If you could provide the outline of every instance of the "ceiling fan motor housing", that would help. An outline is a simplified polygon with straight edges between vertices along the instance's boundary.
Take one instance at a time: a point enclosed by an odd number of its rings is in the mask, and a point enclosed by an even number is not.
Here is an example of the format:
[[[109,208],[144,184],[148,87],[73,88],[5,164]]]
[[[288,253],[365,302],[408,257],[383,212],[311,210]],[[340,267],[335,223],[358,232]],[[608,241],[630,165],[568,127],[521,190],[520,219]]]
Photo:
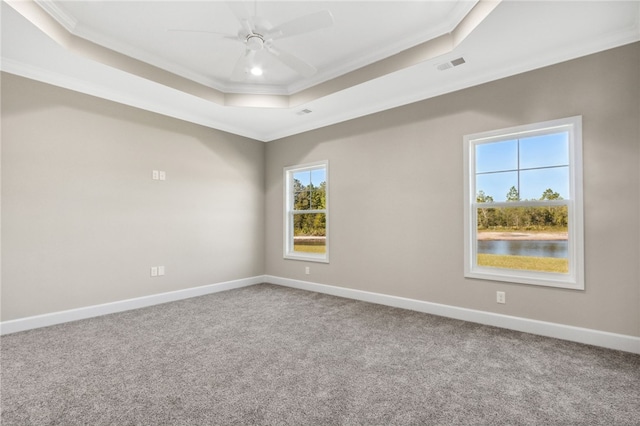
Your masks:
[[[262,49],[264,45],[264,39],[262,35],[255,33],[251,33],[253,34],[249,34],[246,38],[246,47],[251,50],[258,51]]]

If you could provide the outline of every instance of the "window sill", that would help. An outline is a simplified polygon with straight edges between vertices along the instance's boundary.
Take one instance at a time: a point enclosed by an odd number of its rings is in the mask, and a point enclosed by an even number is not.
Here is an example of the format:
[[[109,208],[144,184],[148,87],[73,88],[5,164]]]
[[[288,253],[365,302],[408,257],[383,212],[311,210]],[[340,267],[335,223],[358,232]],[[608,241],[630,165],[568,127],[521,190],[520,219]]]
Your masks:
[[[312,262],[321,263],[329,263],[328,255],[301,254],[291,253],[287,253],[284,255],[284,259],[289,260],[295,260]]]
[[[478,268],[477,270],[464,272],[465,278],[471,278],[506,282],[513,283],[534,285],[577,290],[584,290],[584,282],[569,275],[545,272],[506,270],[502,270],[494,268]]]

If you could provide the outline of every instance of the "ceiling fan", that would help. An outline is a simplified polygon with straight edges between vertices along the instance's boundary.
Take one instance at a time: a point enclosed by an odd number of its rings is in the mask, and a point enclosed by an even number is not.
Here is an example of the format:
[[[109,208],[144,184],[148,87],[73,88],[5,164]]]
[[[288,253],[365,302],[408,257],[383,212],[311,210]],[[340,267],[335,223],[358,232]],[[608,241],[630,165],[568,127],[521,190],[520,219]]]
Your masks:
[[[277,47],[277,40],[295,36],[330,27],[334,24],[333,16],[330,11],[324,10],[306,15],[289,21],[274,27],[265,19],[257,15],[257,0],[253,16],[247,9],[243,3],[237,2],[226,2],[231,11],[239,22],[241,27],[236,35],[225,34],[212,31],[200,30],[171,30],[175,31],[200,32],[215,34],[227,39],[237,41],[245,45],[245,50],[234,66],[231,76],[231,81],[242,81],[246,79],[248,73],[253,67],[254,58],[258,52],[262,51],[266,52],[294,71],[305,77],[310,77],[316,73],[316,68],[300,58]],[[257,75],[256,70],[251,71]]]

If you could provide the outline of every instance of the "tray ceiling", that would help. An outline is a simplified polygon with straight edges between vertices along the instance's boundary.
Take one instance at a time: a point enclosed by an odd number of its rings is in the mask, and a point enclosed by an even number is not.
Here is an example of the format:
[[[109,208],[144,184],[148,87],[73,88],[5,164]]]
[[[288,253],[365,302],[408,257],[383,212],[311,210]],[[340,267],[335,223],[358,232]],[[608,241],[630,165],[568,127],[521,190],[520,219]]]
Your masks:
[[[232,81],[233,68],[247,47],[235,38],[243,26],[229,3],[213,1],[54,1],[4,1],[2,5],[2,70],[222,130],[265,141],[276,139],[522,72],[640,40],[640,1],[570,1],[566,2],[494,1],[335,1],[237,2],[265,26],[275,26],[321,11],[330,11],[334,25],[275,41],[280,48],[318,69],[306,78],[270,55],[254,55],[265,71],[261,77],[248,76],[242,81]]]

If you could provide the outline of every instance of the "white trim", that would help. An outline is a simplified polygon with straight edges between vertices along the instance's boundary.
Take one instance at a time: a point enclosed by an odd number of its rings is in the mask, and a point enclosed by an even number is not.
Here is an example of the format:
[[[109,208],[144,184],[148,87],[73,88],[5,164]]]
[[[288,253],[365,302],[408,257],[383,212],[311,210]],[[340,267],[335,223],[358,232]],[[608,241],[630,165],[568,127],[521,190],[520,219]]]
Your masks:
[[[231,133],[264,142],[262,135],[246,129],[231,125],[215,120],[215,115],[205,115],[201,116],[190,111],[186,108],[177,107],[175,102],[160,103],[143,97],[135,93],[107,87],[101,84],[85,80],[15,60],[2,57],[0,61],[0,70],[12,74],[55,86],[107,100],[119,103],[143,110],[148,111]],[[137,83],[153,87],[159,91],[166,91],[166,96],[176,96],[192,98],[196,97],[141,78]]]
[[[277,285],[373,303],[497,327],[596,346],[633,353],[640,354],[640,337],[631,336],[584,328],[464,308],[383,294],[267,275],[261,275],[248,278],[214,284],[109,303],[7,321],[0,323],[0,335],[2,335],[115,313],[121,312],[223,291],[245,287],[266,282]]]
[[[458,79],[451,83],[434,86],[424,84],[421,90],[414,90],[400,97],[389,97],[371,102],[356,109],[345,110],[319,120],[294,126],[284,126],[275,131],[263,133],[261,140],[268,142],[331,125],[369,115],[454,92],[538,69],[618,47],[639,41],[638,30],[631,28],[614,37],[601,39],[580,48],[559,50],[558,53],[547,56],[532,55],[526,63],[508,64],[501,64],[501,66],[494,66],[492,70],[485,70],[481,73],[465,78]],[[449,57],[466,56],[456,51],[455,55],[439,58],[445,60]],[[431,62],[424,62],[425,66],[432,66]]]
[[[263,282],[294,288],[394,307],[492,326],[549,337],[623,351],[640,354],[640,337],[631,336],[572,326],[500,314],[411,299],[388,295],[316,283],[266,275]]]
[[[71,34],[75,34],[75,29],[78,22],[76,18],[62,10],[54,1],[50,0],[35,0],[36,3],[46,12],[50,15]]]
[[[281,126],[277,130],[249,129],[218,121],[187,111],[183,108],[167,108],[168,103],[161,103],[144,99],[140,96],[109,88],[95,82],[85,81],[63,74],[17,61],[3,56],[0,61],[0,69],[6,72],[83,93],[197,124],[265,142],[273,141],[297,134],[328,126],[439,96],[548,66],[637,42],[640,36],[638,28],[631,27],[611,36],[602,38],[579,48],[563,49],[548,57],[533,55],[527,63],[498,67],[464,79],[458,79],[451,83],[434,86],[424,85],[422,90],[414,90],[402,97],[386,97],[375,102],[370,102],[356,109],[349,109],[324,118],[296,125]],[[305,104],[297,104],[298,109],[318,99],[311,99]],[[296,88],[293,94],[305,89]],[[425,66],[434,66],[428,60]],[[230,87],[233,92],[237,91],[237,87]],[[448,55],[454,58],[457,54]]]
[[[329,213],[330,184],[329,171],[329,160],[323,160],[315,162],[298,165],[284,167],[284,232],[283,257],[285,259],[306,261],[324,263],[329,263],[330,224]],[[318,170],[323,168],[325,172],[325,209],[319,210],[310,210],[298,211],[301,213],[325,213],[325,254],[303,253],[293,251],[293,242],[292,227],[288,226],[293,219],[293,198],[292,194],[293,180],[293,173],[298,172]]]
[[[130,299],[57,312],[0,322],[0,335],[8,334],[38,328],[84,319],[166,303],[249,286],[264,282],[264,275],[213,284]]]
[[[581,290],[585,289],[584,274],[583,206],[582,165],[582,115],[466,135],[463,137],[464,155],[464,247],[464,277],[471,278]],[[475,149],[478,145],[519,139],[525,137],[553,134],[559,132],[568,132],[569,198],[562,202],[567,206],[569,215],[568,232],[568,252],[569,270],[567,274],[559,273],[485,267],[477,264],[477,221],[476,209],[481,206],[500,208],[508,206],[519,207],[535,205],[528,201],[495,202],[488,204],[480,204],[476,202],[477,191],[475,173]],[[543,206],[558,204],[550,201],[537,201],[538,205]]]

